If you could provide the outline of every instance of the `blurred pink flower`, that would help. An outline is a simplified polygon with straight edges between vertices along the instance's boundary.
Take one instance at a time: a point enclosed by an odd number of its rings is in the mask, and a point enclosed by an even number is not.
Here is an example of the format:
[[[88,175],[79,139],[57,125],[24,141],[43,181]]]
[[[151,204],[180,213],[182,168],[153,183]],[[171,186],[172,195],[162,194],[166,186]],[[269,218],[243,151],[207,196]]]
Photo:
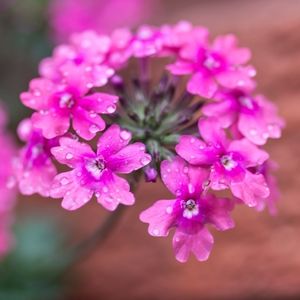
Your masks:
[[[32,128],[32,123],[30,119],[25,119],[18,125],[18,134],[20,139],[27,144],[19,151],[19,155],[14,159],[14,170],[19,189],[22,194],[30,195],[37,193],[48,198],[49,194],[49,189],[56,174],[56,169],[51,159],[50,149],[58,143],[57,139],[46,140],[42,135],[41,130]]]
[[[212,195],[201,195],[203,188],[208,177],[208,171],[199,167],[194,167],[187,164],[184,160],[179,157],[175,157],[172,161],[164,161],[161,166],[161,171],[163,182],[176,198],[171,200],[160,200],[156,202],[149,208],[144,211],[139,215],[142,222],[149,223],[148,231],[151,236],[167,236],[170,230],[175,226],[176,230],[173,239],[173,246],[175,253],[176,259],[181,262],[186,262],[192,252],[200,262],[208,259],[214,240],[210,232],[204,225],[211,224],[217,229],[223,231],[234,227],[234,223],[229,214],[233,207],[233,202],[228,199],[219,199]]]
[[[49,17],[54,36],[57,41],[62,41],[69,37],[73,33],[82,31],[92,29],[100,33],[109,33],[114,29],[118,27],[133,27],[137,25],[141,22],[145,22],[150,17],[154,14],[154,10],[157,10],[158,1],[154,0],[71,0],[51,0],[49,8]]]
[[[151,156],[145,152],[145,145],[141,143],[135,143],[128,145],[131,139],[131,132],[123,130],[117,125],[113,125],[105,131],[98,141],[96,154],[88,144],[82,143],[70,138],[60,138],[60,146],[52,148],[51,152],[60,163],[67,165],[74,170],[62,173],[56,176],[51,191],[51,197],[56,198],[63,198],[62,206],[66,209],[70,210],[74,210],[79,208],[88,202],[92,197],[94,193],[99,203],[109,210],[115,210],[119,203],[131,206],[134,202],[134,196],[130,191],[130,187],[127,181],[121,177],[117,176],[116,173],[128,174],[145,166],[151,161]]]

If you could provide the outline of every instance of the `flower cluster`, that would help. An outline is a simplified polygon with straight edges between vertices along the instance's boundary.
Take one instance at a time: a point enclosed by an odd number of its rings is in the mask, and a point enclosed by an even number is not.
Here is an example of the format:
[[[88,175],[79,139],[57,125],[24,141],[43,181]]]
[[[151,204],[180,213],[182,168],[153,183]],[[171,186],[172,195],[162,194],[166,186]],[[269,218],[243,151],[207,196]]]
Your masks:
[[[20,190],[25,194],[37,193],[54,198],[63,198],[62,205],[65,209],[75,210],[95,197],[102,206],[112,211],[120,204],[131,205],[135,201],[129,183],[136,181],[143,170],[147,182],[161,179],[174,196],[173,200],[159,200],[141,214],[140,219],[149,224],[149,233],[154,236],[166,236],[172,228],[176,228],[173,244],[177,260],[185,262],[192,252],[198,260],[207,260],[213,244],[213,238],[206,224],[212,224],[217,230],[226,230],[235,226],[230,214],[236,204],[244,204],[260,211],[267,205],[274,214],[277,195],[276,183],[270,172],[273,164],[269,159],[269,154],[261,147],[271,138],[280,138],[283,121],[277,114],[275,105],[261,95],[255,94],[255,70],[249,63],[250,50],[238,47],[236,38],[232,35],[219,36],[211,42],[207,28],[193,26],[187,22],[180,22],[174,26],[164,25],[160,27],[141,26],[135,34],[126,29],[115,30],[110,36],[88,31],[73,35],[68,44],[58,46],[51,57],[42,60],[39,70],[40,77],[30,82],[29,90],[21,94],[22,103],[35,111],[30,118],[21,122],[18,132],[21,139],[26,142],[16,162],[17,178]],[[228,198],[220,197],[213,191],[228,190]],[[62,169],[64,164],[69,170]]]
[[[4,255],[9,251],[13,244],[14,240],[12,236],[11,230],[11,226],[14,220],[14,216],[13,210],[15,205],[16,193],[15,189],[13,189],[14,184],[13,167],[13,160],[15,153],[15,146],[11,137],[6,130],[6,113],[4,109],[0,106],[0,161],[1,165],[0,172],[0,190],[1,194],[0,209],[0,258]]]

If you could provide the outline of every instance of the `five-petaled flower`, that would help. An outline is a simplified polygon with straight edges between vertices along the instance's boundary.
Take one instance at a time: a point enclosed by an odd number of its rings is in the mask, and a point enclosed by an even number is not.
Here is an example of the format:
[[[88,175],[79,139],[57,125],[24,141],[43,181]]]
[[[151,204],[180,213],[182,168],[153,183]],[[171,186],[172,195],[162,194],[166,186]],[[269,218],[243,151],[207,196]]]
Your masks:
[[[140,218],[142,222],[149,223],[148,231],[151,236],[167,236],[170,230],[174,227],[176,230],[173,239],[173,246],[177,260],[185,263],[192,252],[198,260],[203,261],[208,258],[214,241],[210,231],[206,228],[206,224],[211,224],[218,230],[226,230],[233,227],[234,223],[229,214],[233,207],[233,203],[230,199],[217,198],[212,195],[203,193],[208,175],[208,171],[202,168],[189,165],[180,157],[176,157],[171,161],[163,161],[161,167],[162,180],[170,191],[174,194],[176,198],[171,200],[160,200],[156,202],[152,206],[141,213]]]
[[[131,139],[131,134],[128,130],[123,130],[117,125],[113,125],[107,129],[99,139],[97,145],[97,152],[95,153],[88,144],[82,143],[72,138],[64,137],[60,138],[60,146],[51,148],[51,152],[60,163],[67,165],[74,170],[61,173],[56,176],[53,183],[51,191],[51,197],[56,198],[63,198],[62,205],[66,210],[75,210],[87,203],[95,193],[97,201],[109,210],[115,210],[119,203],[131,206],[134,202],[134,197],[130,190],[130,185],[125,179],[115,174],[118,173],[128,174],[145,166],[151,161],[151,156],[145,152],[145,145],[138,142],[128,145]]]
[[[263,164],[268,159],[269,155],[265,151],[260,149],[246,139],[234,140],[232,141],[228,140],[217,119],[212,118],[210,119],[204,119],[199,121],[199,127],[200,135],[203,140],[198,139],[193,136],[182,136],[176,148],[177,153],[193,165],[207,167],[210,169],[210,185],[212,189],[219,190],[230,188],[234,196],[244,201],[249,206],[256,206],[260,198],[267,198],[270,192],[264,177],[262,174],[254,174],[249,169]]]

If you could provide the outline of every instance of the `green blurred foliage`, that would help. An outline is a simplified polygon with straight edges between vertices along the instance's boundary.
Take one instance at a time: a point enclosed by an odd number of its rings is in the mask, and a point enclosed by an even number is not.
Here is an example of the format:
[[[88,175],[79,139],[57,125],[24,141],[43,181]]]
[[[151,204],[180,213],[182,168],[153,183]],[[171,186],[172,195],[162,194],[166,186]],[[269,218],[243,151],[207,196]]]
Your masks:
[[[4,2],[0,7],[0,35],[1,39],[0,54],[0,98],[7,104],[12,120],[11,124],[15,125],[27,112],[19,101],[19,93],[27,89],[29,81],[37,75],[38,62],[44,57],[50,54],[52,46],[49,37],[47,18],[47,12],[48,0],[0,0]]]
[[[68,261],[64,258],[65,252],[65,236],[55,221],[45,218],[41,219],[34,216],[29,219],[27,215],[25,220],[21,220],[17,223],[15,233],[16,244],[14,248],[0,264],[0,299],[11,300],[51,300],[60,299],[63,291],[62,286],[63,285],[62,278]]]

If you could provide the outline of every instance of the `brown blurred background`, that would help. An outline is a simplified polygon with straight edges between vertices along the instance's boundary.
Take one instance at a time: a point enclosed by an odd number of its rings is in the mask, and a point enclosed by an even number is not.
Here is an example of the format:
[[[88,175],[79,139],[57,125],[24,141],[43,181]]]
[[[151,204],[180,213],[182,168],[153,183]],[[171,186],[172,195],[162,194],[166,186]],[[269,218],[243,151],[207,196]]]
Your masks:
[[[270,217],[267,212],[260,213],[245,207],[238,207],[234,213],[237,228],[221,233],[214,231],[215,245],[208,261],[200,264],[193,258],[186,264],[177,263],[172,253],[171,238],[152,238],[147,233],[147,226],[138,220],[138,214],[156,200],[167,198],[170,194],[159,184],[140,185],[137,195],[137,204],[126,211],[119,225],[106,242],[89,257],[85,258],[72,269],[67,280],[67,292],[69,300],[124,299],[159,300],[188,299],[300,299],[300,174],[300,105],[300,0],[166,0],[161,2],[161,8],[154,15],[153,24],[174,23],[182,19],[188,20],[208,27],[214,35],[226,33],[235,33],[243,46],[251,47],[253,54],[253,63],[258,71],[259,90],[276,103],[287,124],[281,140],[271,141],[267,147],[273,159],[279,163],[280,168],[277,174],[282,194],[279,205],[279,213],[277,217]],[[75,212],[66,212],[61,209],[59,201],[39,198],[26,198],[21,199],[19,209],[22,214],[39,209],[62,218],[64,226],[68,227],[74,234],[74,239],[79,240],[91,233],[103,219],[105,212],[95,203],[91,203]]]

